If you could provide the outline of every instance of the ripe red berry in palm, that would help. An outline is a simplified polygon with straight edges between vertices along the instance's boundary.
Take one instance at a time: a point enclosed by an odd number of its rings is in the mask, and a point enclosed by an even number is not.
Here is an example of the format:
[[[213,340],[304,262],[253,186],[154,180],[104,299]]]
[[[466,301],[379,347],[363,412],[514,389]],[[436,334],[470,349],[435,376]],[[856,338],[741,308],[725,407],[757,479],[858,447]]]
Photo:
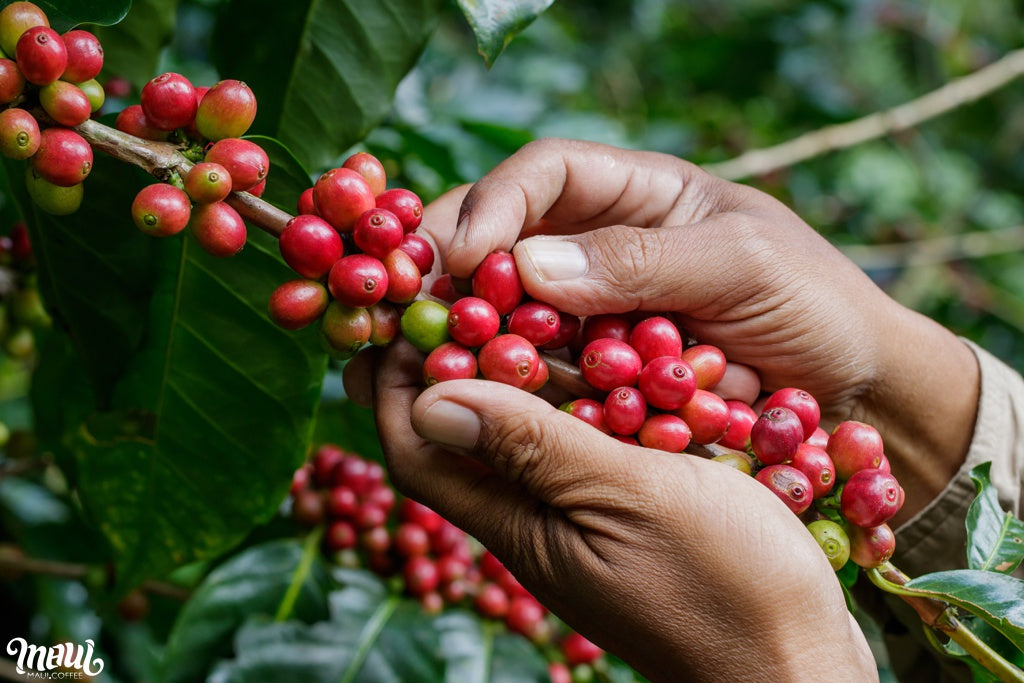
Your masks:
[[[718,442],[728,429],[730,412],[725,400],[710,391],[697,389],[691,399],[674,413],[681,418],[690,426],[692,433],[692,442],[699,444],[708,444]]]
[[[718,443],[725,447],[741,451],[746,451],[750,444],[750,436],[751,430],[758,417],[755,411],[746,402],[739,400],[726,400],[726,404],[729,410],[729,427],[725,434],[719,439]]]
[[[349,357],[357,351],[368,342],[372,329],[372,322],[366,308],[346,306],[339,301],[332,301],[320,320],[320,332],[323,340],[327,346],[327,350],[342,358]]]
[[[862,422],[850,420],[838,423],[829,436],[826,450],[833,461],[838,477],[842,480],[848,479],[858,470],[879,468],[883,455],[883,443],[880,433],[872,426]]]
[[[383,264],[380,260],[366,254],[354,254],[338,259],[330,269],[328,280],[328,286],[333,297],[344,305],[354,307],[365,307],[375,304],[383,298],[388,288],[388,275]]]
[[[888,521],[898,511],[902,501],[900,485],[892,475],[876,469],[863,469],[854,473],[844,484],[840,498],[840,507],[844,518],[852,524],[862,527],[874,527]]]
[[[826,451],[822,448],[803,441],[788,464],[799,469],[807,475],[811,483],[815,499],[828,494],[834,487],[837,478],[834,465]]]
[[[800,389],[791,387],[778,390],[772,393],[764,404],[763,411],[778,406],[784,407],[793,411],[799,419],[803,427],[803,433],[802,440],[809,438],[817,428],[820,420],[820,407],[812,395]]]
[[[536,301],[528,301],[518,305],[510,314],[507,327],[509,332],[524,337],[536,346],[540,346],[554,339],[558,332],[560,323],[559,313],[553,306]]]
[[[214,162],[205,161],[196,164],[188,171],[184,179],[184,189],[191,199],[197,203],[206,204],[224,200],[231,193],[232,179],[227,169],[221,165]]]
[[[751,428],[750,437],[751,450],[762,464],[771,465],[782,463],[792,458],[803,439],[803,427],[796,413],[785,407],[777,406],[764,410]]]
[[[226,258],[239,253],[246,244],[247,236],[245,223],[237,211],[222,201],[203,205],[196,205],[193,210],[190,225],[192,235],[204,251],[217,258]]]
[[[31,164],[37,174],[52,184],[62,187],[70,187],[80,183],[90,174],[93,163],[93,154],[91,146],[84,138],[73,130],[55,127],[42,130],[38,149],[35,155],[31,157]]]
[[[425,385],[430,386],[439,382],[457,379],[471,379],[477,377],[478,367],[476,356],[468,348],[457,342],[453,341],[444,343],[432,350],[427,356],[423,364],[423,374]]]
[[[389,301],[398,304],[407,304],[412,302],[420,292],[422,285],[422,278],[418,267],[409,255],[400,249],[394,249],[386,255],[382,261],[388,277],[388,287],[384,297]]]
[[[329,297],[326,289],[318,280],[298,279],[283,283],[271,294],[268,304],[268,314],[273,322],[284,329],[293,330],[305,327],[319,319],[323,314],[329,304]]]
[[[18,40],[15,52],[17,66],[26,80],[36,85],[43,86],[58,80],[67,66],[67,50],[59,34],[47,26],[35,26],[25,31]]]
[[[680,357],[682,352],[682,340],[678,329],[674,323],[662,316],[653,316],[637,322],[630,331],[628,342],[639,354],[645,365],[655,358],[665,356]]]
[[[450,307],[447,322],[449,332],[452,338],[468,347],[478,347],[495,337],[500,327],[500,316],[495,308],[487,301],[478,297],[464,297],[455,301]]]
[[[232,191],[248,191],[254,188],[268,176],[270,163],[267,153],[258,145],[251,141],[238,138],[225,138],[216,142],[206,151],[205,161],[218,163],[227,169],[232,179]]]
[[[559,312],[559,330],[556,336],[548,342],[537,347],[543,350],[555,350],[563,348],[574,342],[581,328],[581,322],[578,316],[563,312]]]
[[[96,36],[86,30],[76,29],[64,33],[61,38],[65,46],[67,57],[67,65],[61,76],[62,80],[76,84],[96,78],[102,69],[104,61],[104,55],[102,46]]]
[[[587,398],[578,398],[560,405],[560,409],[596,428],[602,432],[608,434],[612,433],[604,419],[604,408],[603,403]]]
[[[681,357],[691,364],[697,376],[698,388],[707,390],[712,388],[718,384],[724,376],[726,368],[726,359],[724,353],[717,347],[707,344],[698,344],[687,348],[682,352]]]
[[[318,214],[340,232],[350,232],[359,216],[376,205],[374,195],[366,180],[358,173],[350,169],[336,168],[327,171],[318,178],[314,185],[313,192],[314,206]]]
[[[811,483],[805,474],[792,466],[783,464],[776,464],[761,468],[754,477],[771,491],[796,514],[801,514],[808,509],[813,501],[813,491]]]
[[[389,253],[400,246],[405,235],[402,225],[396,216],[388,210],[376,207],[363,212],[356,221],[353,227],[352,234],[353,240],[358,248],[363,252],[382,260]]]
[[[290,219],[279,236],[279,248],[284,261],[296,272],[304,277],[312,279],[320,279],[329,273],[334,265],[342,258],[344,249],[341,237],[327,222],[316,216],[301,214]],[[351,303],[344,301],[350,305],[370,305],[361,303]]]
[[[146,83],[140,94],[141,107],[151,125],[161,130],[170,131],[187,126],[194,119],[197,109],[197,103],[194,85],[180,73],[165,72]]]
[[[430,242],[418,234],[414,233],[406,233],[399,246],[400,249],[409,255],[423,276],[429,274],[433,267],[435,260],[435,254]]]
[[[384,192],[386,188],[386,171],[378,158],[367,152],[356,152],[350,156],[343,162],[342,167],[359,173],[366,181],[372,193],[376,196]]]
[[[138,229],[150,235],[161,237],[174,235],[185,229],[189,222],[191,214],[191,204],[187,195],[181,190],[171,185],[163,183],[154,183],[143,188],[136,194],[131,207],[131,214],[134,222]]]
[[[691,366],[677,355],[675,356],[661,356],[649,360],[642,369],[636,384],[650,405],[661,410],[674,410],[679,408],[691,399],[697,387],[696,375]]]
[[[625,342],[629,342],[629,335],[633,325],[628,318],[619,314],[598,314],[586,317],[582,325],[582,341],[584,345],[601,338],[610,338]]]
[[[519,304],[525,293],[512,253],[504,251],[496,251],[486,256],[472,274],[472,292],[474,296],[485,299],[494,306],[500,315],[507,315]]]
[[[226,79],[217,83],[206,91],[201,98],[197,98],[198,105],[195,114],[195,126],[200,135],[210,141],[241,137],[248,130],[255,118],[257,111],[257,100],[249,86],[243,82],[233,79]]]
[[[375,206],[391,211],[398,217],[406,233],[411,232],[419,226],[422,220],[423,208],[420,198],[412,191],[402,188],[395,188],[378,193],[375,200]]]
[[[667,413],[661,413],[650,416],[644,421],[637,434],[638,443],[644,447],[676,453],[682,453],[692,440],[692,431],[685,421],[675,415]]]
[[[401,313],[395,306],[384,300],[366,308],[371,318],[372,328],[369,343],[375,346],[388,346],[400,332],[400,325]]]
[[[592,386],[602,391],[609,391],[620,386],[634,386],[642,370],[642,363],[639,355],[628,343],[610,338],[601,338],[593,341],[586,345],[580,354],[579,365],[583,378]]]
[[[610,391],[604,402],[604,416],[605,422],[614,433],[622,435],[632,435],[638,432],[646,419],[647,405],[642,393],[637,388],[624,386]]]
[[[484,344],[478,354],[478,364],[480,373],[487,379],[510,385],[519,388],[523,388],[532,382],[538,370],[540,359],[536,348],[525,338],[512,334],[502,334]]]

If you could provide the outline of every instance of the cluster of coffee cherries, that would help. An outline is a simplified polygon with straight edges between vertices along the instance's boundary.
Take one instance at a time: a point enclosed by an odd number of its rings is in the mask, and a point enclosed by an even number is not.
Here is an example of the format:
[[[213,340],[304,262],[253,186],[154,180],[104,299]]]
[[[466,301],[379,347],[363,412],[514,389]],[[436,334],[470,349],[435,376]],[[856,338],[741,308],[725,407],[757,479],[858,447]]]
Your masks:
[[[486,257],[466,283],[442,275],[430,291],[438,301],[421,301],[408,308],[401,321],[403,336],[427,354],[423,366],[424,384],[480,377],[536,392],[550,379],[549,363],[558,357],[576,366],[588,394],[564,402],[560,408],[621,442],[677,453],[700,453],[753,475],[805,521],[837,570],[851,558],[859,567],[874,567],[889,559],[894,549],[894,536],[886,523],[903,505],[904,492],[890,471],[878,430],[862,422],[843,421],[829,434],[819,426],[820,408],[809,392],[791,386],[765,396],[743,396],[736,382],[723,382],[730,364],[719,347],[690,340],[668,316],[653,314],[635,315],[601,314],[581,319],[526,296],[512,254],[498,250]]]
[[[35,352],[35,330],[49,326],[51,321],[42,301],[36,282],[35,261],[25,222],[16,222],[7,235],[0,236],[0,344],[6,356],[22,362],[30,362]],[[0,447],[4,444],[9,433],[5,425],[0,425]]]
[[[102,107],[105,97],[103,88],[96,79],[103,65],[103,50],[95,35],[77,28],[60,34],[51,28],[46,13],[32,2],[18,1],[0,9],[0,104],[6,107],[0,114],[0,152],[7,158],[27,161],[25,180],[30,197],[43,210],[56,215],[66,215],[77,210],[83,198],[83,182],[92,170],[93,152],[87,141],[73,129]]]
[[[268,155],[258,144],[242,138],[254,120],[257,110],[257,99],[246,83],[233,79],[223,79],[211,87],[196,87],[182,74],[166,72],[148,81],[140,92],[140,103],[127,106],[117,116],[115,127],[122,132],[150,141],[172,141],[186,149],[196,160],[183,177],[150,184],[140,190],[132,203],[131,214],[135,225],[146,234],[162,237],[178,234],[188,227],[192,236],[205,251],[216,257],[228,257],[240,252],[247,240],[246,226],[238,212],[226,202],[231,192],[248,192],[258,197],[264,192],[270,165]]]
[[[551,664],[552,681],[568,681],[572,669],[598,664],[604,651],[553,617],[513,576],[498,559],[460,529],[433,510],[409,498],[399,498],[388,484],[382,465],[329,443],[318,446],[307,464],[294,473],[290,496],[292,518],[307,528],[323,527],[322,549],[337,565],[366,568],[398,584],[406,595],[419,601],[426,613],[438,614],[448,606],[470,607],[484,618],[503,622],[510,631],[521,635],[543,649]]]
[[[422,201],[414,192],[403,188],[387,188],[386,172],[378,158],[367,152],[355,152],[341,166],[324,172],[300,197],[297,215],[288,222],[279,237],[279,249],[284,260],[300,277],[281,284],[271,296],[268,306],[270,317],[284,329],[299,329],[317,321],[324,346],[335,358],[345,359],[366,344],[386,345],[398,334],[401,311],[420,294],[423,275],[429,273],[435,260],[432,245],[416,232],[423,215]]]

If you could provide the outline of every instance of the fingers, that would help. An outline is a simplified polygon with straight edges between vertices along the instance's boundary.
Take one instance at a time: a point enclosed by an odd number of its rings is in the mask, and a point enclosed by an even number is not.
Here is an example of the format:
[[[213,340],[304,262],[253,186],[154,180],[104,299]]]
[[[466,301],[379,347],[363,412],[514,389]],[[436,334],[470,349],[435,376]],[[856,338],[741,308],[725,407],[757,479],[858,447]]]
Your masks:
[[[692,165],[671,156],[647,152],[632,152],[593,143],[561,140],[542,140],[527,145],[488,174],[469,190],[462,204],[456,232],[447,250],[446,266],[453,275],[467,278],[484,256],[496,249],[510,250],[523,230],[532,231],[541,220],[560,232],[579,231],[599,226],[620,224],[656,227],[673,211],[681,223],[701,218],[730,204],[734,200],[723,188],[737,187],[714,178]]]

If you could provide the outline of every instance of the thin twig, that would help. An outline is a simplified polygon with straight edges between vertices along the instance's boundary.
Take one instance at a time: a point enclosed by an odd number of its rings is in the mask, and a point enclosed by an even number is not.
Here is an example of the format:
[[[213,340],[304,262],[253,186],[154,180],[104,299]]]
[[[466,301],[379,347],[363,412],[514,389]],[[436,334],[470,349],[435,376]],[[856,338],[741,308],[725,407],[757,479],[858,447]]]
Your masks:
[[[958,260],[1024,251],[1024,225],[994,231],[975,231],[891,244],[840,246],[839,248],[845,255],[862,269],[871,270],[940,264]]]
[[[751,150],[732,159],[703,166],[710,173],[729,180],[735,180],[763,174],[823,155],[828,152],[847,148],[905,130],[979,99],[1006,85],[1024,74],[1024,49],[1018,49],[1007,54],[997,61],[909,102],[844,123],[825,127],[799,136],[791,140],[766,148]]]

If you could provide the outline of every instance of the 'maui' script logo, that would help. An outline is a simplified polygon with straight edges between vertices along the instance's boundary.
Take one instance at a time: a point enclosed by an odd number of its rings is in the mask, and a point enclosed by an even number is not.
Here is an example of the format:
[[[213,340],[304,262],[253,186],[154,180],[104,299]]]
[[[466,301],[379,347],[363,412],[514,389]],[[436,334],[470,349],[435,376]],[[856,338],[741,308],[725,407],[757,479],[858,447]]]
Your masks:
[[[103,660],[93,655],[94,644],[91,639],[85,641],[85,646],[72,643],[57,644],[48,647],[29,644],[24,638],[17,637],[11,640],[7,646],[7,654],[17,657],[16,668],[17,673],[43,678],[73,678],[82,674],[94,676],[100,673],[104,667]]]

